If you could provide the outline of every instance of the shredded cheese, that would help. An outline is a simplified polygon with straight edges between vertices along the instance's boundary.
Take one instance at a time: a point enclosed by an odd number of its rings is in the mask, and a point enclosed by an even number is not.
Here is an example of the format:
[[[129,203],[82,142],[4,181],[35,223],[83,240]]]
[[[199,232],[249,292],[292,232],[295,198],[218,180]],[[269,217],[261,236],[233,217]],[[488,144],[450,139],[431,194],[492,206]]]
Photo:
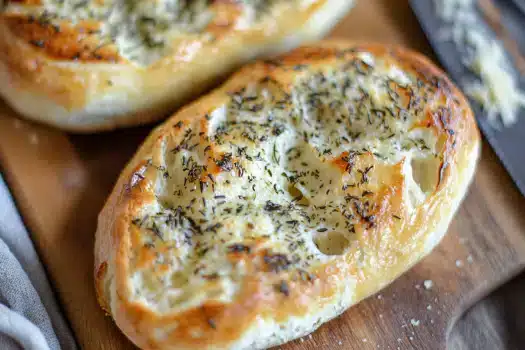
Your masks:
[[[525,107],[525,92],[520,89],[518,80],[512,71],[512,65],[505,53],[502,43],[491,37],[475,12],[475,0],[435,0],[435,7],[438,15],[451,29],[443,31],[441,36],[442,40],[450,40],[454,42],[462,55],[462,63],[473,73],[477,76],[477,80],[473,80],[460,82],[466,94],[476,101],[480,103],[486,112],[491,125],[496,126],[497,117],[499,116],[504,126],[508,127],[517,122],[517,118],[520,110]]]

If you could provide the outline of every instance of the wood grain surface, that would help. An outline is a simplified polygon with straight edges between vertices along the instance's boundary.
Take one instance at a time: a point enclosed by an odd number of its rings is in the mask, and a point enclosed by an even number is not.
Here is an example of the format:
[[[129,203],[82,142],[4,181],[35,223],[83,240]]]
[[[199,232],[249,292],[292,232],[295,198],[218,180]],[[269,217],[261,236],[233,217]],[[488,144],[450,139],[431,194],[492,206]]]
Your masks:
[[[428,257],[382,292],[357,305],[335,320],[323,326],[314,334],[281,347],[287,349],[444,349],[448,331],[463,309],[525,267],[525,239],[521,229],[525,227],[525,202],[489,147],[484,143],[481,161],[474,182],[445,239]],[[134,348],[96,304],[92,276],[94,235],[97,216],[121,169],[150,129],[146,127],[88,136],[71,135],[17,119],[14,112],[0,103],[0,164],[17,202],[80,345],[84,349],[130,349]],[[429,47],[406,0],[361,0],[358,5],[331,35],[361,41],[374,41],[410,47],[433,57]],[[425,279],[434,283],[429,290],[423,286]]]

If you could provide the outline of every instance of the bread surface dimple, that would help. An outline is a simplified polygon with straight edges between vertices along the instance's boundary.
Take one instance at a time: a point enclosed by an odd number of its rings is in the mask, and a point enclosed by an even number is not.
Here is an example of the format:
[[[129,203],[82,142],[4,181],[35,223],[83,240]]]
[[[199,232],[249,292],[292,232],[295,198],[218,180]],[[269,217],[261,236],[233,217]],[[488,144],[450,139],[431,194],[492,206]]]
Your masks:
[[[278,59],[258,62],[243,68],[222,87],[184,109],[156,130],[132,162],[133,170],[124,172],[115,191],[127,192],[114,218],[119,224],[116,246],[123,254],[116,257],[116,286],[124,309],[110,310],[120,327],[139,345],[148,341],[170,348],[263,348],[284,342],[309,332],[388,283],[422,257],[439,241],[471,179],[479,146],[479,136],[468,105],[457,89],[430,63],[413,53],[374,45],[349,46],[345,44],[327,43],[299,49]],[[98,235],[107,233],[108,228],[99,229]]]

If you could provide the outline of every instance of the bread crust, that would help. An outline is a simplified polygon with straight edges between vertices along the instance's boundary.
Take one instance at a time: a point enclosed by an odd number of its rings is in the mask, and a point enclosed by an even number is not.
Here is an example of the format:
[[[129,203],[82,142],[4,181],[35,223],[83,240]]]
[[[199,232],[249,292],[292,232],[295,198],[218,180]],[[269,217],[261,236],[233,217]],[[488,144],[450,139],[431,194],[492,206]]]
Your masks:
[[[278,345],[306,334],[387,285],[429,253],[441,240],[473,177],[480,149],[480,136],[467,100],[442,71],[421,55],[402,48],[370,44],[354,44],[342,41],[328,41],[297,49],[275,60],[258,62],[244,67],[222,86],[181,110],[153,131],[124,170],[99,217],[95,250],[95,276],[98,301],[120,328],[137,346],[148,349],[260,349]],[[133,279],[145,269],[156,278],[163,275],[153,257],[163,256],[168,240],[155,226],[145,229],[146,218],[140,214],[148,206],[162,202],[160,192],[181,175],[175,164],[165,160],[174,152],[192,148],[183,141],[193,129],[207,135],[215,135],[216,111],[225,103],[234,103],[238,91],[248,92],[250,86],[277,82],[294,102],[289,108],[297,107],[300,82],[311,86],[316,72],[349,69],[357,77],[371,67],[389,76],[395,87],[390,91],[407,105],[391,115],[403,124],[404,109],[406,125],[394,136],[382,136],[382,119],[387,120],[389,116],[373,112],[379,118],[365,123],[364,136],[354,135],[353,151],[345,153],[323,151],[310,159],[304,168],[311,171],[320,160],[322,186],[337,183],[330,195],[317,199],[301,189],[310,202],[305,205],[319,216],[310,215],[311,221],[329,227],[329,218],[334,211],[330,203],[341,198],[350,226],[329,229],[342,232],[348,241],[332,236],[345,250],[331,251],[317,241],[316,248],[303,248],[318,250],[308,264],[286,257],[289,247],[283,247],[278,232],[296,227],[283,206],[268,203],[257,211],[280,222],[284,228],[251,237],[250,226],[241,232],[241,245],[217,242],[219,249],[226,249],[228,266],[244,266],[239,279],[231,284],[237,289],[226,301],[209,294],[184,308],[178,302],[164,309]],[[214,138],[194,147],[209,146],[210,157],[200,181],[206,181],[206,172],[215,174],[201,191],[213,186],[220,190],[227,172],[233,194],[243,175],[236,168],[217,163],[222,145]],[[425,146],[403,146],[391,156],[377,153],[382,147],[373,144],[375,132],[384,143],[403,135],[428,132],[431,136]],[[366,98],[373,102],[376,89],[367,87]],[[290,211],[298,207],[302,197],[291,199]],[[355,151],[359,139],[368,147],[367,151]],[[221,281],[236,274],[232,271],[211,281]],[[243,202],[226,194],[228,205]],[[327,229],[318,227],[313,233],[322,238]],[[279,165],[286,154],[283,149],[277,156]],[[312,135],[304,145],[315,145],[315,139]],[[220,236],[220,228],[204,237]],[[273,175],[263,173],[263,179],[274,181]],[[278,185],[274,200],[279,204],[280,193]],[[200,288],[206,291],[211,288],[208,280]],[[260,227],[261,218],[253,221],[257,231]],[[323,93],[317,86],[307,93]],[[177,202],[181,203],[191,194],[185,193]],[[266,139],[255,142],[261,150]],[[325,135],[329,127],[327,123],[320,135]],[[178,247],[171,255],[182,254]],[[257,190],[257,196],[265,196],[262,190]],[[275,96],[273,107],[280,104]],[[224,262],[217,260],[212,263],[219,265]],[[241,142],[237,137],[230,142]]]
[[[116,44],[107,45],[97,34],[103,24],[94,20],[82,21],[74,25],[66,20],[47,20],[45,13],[38,16],[33,15],[47,9],[37,1],[10,1],[0,16],[0,95],[20,114],[33,120],[74,132],[94,132],[148,123],[164,118],[190,99],[212,87],[238,66],[255,57],[286,51],[304,42],[320,38],[350,9],[353,1],[324,0],[311,1],[308,6],[299,6],[299,0],[293,6],[277,1],[273,13],[245,28],[238,28],[236,24],[241,16],[239,5],[232,1],[213,1],[210,9],[216,16],[199,34],[181,34],[174,37],[173,49],[161,58],[146,65],[140,65],[122,56]]]

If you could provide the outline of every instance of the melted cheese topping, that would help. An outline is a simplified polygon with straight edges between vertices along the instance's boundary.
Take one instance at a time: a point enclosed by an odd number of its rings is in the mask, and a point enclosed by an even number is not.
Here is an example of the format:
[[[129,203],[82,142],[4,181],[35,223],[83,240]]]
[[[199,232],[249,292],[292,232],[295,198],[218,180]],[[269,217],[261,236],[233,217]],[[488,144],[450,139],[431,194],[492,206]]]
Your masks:
[[[132,298],[159,312],[182,311],[202,304],[204,300],[233,301],[247,274],[264,271],[271,273],[261,275],[264,283],[286,295],[290,288],[285,280],[275,280],[282,271],[303,280],[313,280],[316,267],[335,259],[355,246],[357,234],[375,227],[383,196],[399,178],[404,178],[405,203],[397,214],[389,212],[387,221],[410,218],[413,209],[423,203],[429,194],[436,189],[443,148],[433,129],[422,123],[431,108],[437,107],[432,88],[390,61],[364,53],[329,66],[294,66],[297,77],[290,87],[268,77],[231,93],[227,101],[206,116],[207,123],[175,124],[178,137],[167,136],[162,145],[177,144],[176,148],[163,146],[160,157],[150,160],[142,171],[158,171],[157,182],[151,185],[157,200],[143,207],[132,223],[140,238],[134,247],[131,262],[133,293]],[[258,258],[246,260],[241,256],[257,254]],[[336,264],[340,270],[349,267]]]
[[[42,0],[42,6],[24,6],[11,1],[3,11],[24,14],[45,22],[57,26],[66,21],[74,25],[89,22],[101,22],[100,27],[94,30],[92,34],[98,37],[100,43],[99,47],[114,45],[120,55],[137,64],[148,65],[173,52],[183,39],[194,37],[204,38],[208,41],[214,40],[213,35],[206,33],[206,29],[219,14],[214,11],[217,5],[214,1],[206,0],[97,0]],[[238,31],[248,29],[256,25],[267,16],[275,15],[274,11],[277,6],[284,3],[290,6],[308,6],[313,0],[296,0],[292,1],[274,0],[236,0],[239,13],[234,26]],[[234,7],[228,7],[228,11],[235,11]]]
[[[500,117],[504,126],[510,126],[516,122],[518,115],[525,105],[525,92],[519,88],[519,81],[511,70],[512,65],[505,53],[504,47],[500,41],[492,39],[481,24],[475,9],[475,2],[471,0],[435,0],[436,11],[443,20],[452,25],[451,31],[445,31],[444,40],[453,40],[463,56],[463,64],[478,76],[479,80],[462,82],[465,92],[472,98],[481,104],[493,126],[496,126],[496,116]]]

